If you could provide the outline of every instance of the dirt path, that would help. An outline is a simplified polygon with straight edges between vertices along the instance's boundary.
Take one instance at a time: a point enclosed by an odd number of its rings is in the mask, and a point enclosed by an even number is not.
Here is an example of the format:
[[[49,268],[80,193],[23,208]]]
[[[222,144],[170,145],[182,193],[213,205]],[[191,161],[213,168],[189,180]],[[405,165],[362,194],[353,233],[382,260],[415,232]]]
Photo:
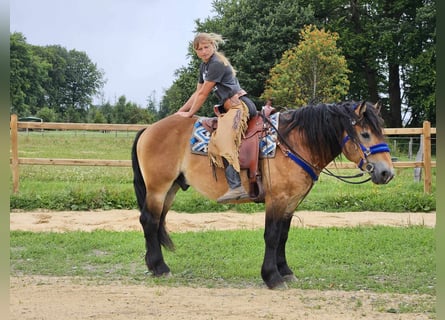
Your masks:
[[[139,212],[135,210],[112,210],[108,211],[71,211],[49,212],[45,211],[25,212],[11,212],[10,217],[10,229],[15,230],[64,232],[74,230],[91,231],[99,229],[118,231],[132,230],[141,231],[141,227],[139,223]],[[331,213],[314,211],[297,211],[291,224],[295,227],[322,227],[337,226],[335,227],[382,225],[396,226],[423,225],[434,228],[436,221],[436,213],[396,213],[374,212],[365,211],[361,212]],[[245,214],[233,212],[188,214],[171,211],[167,216],[167,228],[172,232],[242,229],[255,229],[264,227],[264,213]]]
[[[280,291],[272,291],[267,289],[249,288],[244,289],[226,288],[211,289],[207,288],[173,287],[149,287],[142,283],[138,285],[108,284],[98,284],[92,280],[73,278],[34,276],[19,276],[10,278],[10,319],[43,319],[47,320],[72,319],[223,319],[324,319],[338,320],[359,319],[431,319],[430,315],[423,313],[434,305],[436,297],[421,295],[379,294],[368,292],[323,291],[292,289]],[[92,231],[98,229],[122,231],[127,230],[141,230],[138,220],[138,212],[129,210],[91,212],[13,212],[10,216],[10,230],[48,231],[63,232],[73,230]],[[435,227],[435,213],[418,214],[408,213],[380,213],[372,212],[344,213],[298,212],[292,221],[295,227],[378,225],[404,226],[421,224],[430,227]],[[218,213],[189,214],[170,212],[167,218],[167,226],[171,232],[263,228],[264,214],[240,214],[232,212]],[[397,313],[403,305],[410,313]]]

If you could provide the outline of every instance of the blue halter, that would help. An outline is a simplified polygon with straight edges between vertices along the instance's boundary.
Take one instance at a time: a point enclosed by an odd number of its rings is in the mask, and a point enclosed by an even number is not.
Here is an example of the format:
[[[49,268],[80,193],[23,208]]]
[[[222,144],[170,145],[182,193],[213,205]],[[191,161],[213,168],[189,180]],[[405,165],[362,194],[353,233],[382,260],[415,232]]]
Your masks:
[[[366,168],[366,170],[363,170],[362,166],[369,161],[367,161],[368,156],[379,153],[386,152],[390,152],[390,148],[389,148],[388,144],[384,143],[377,144],[369,147],[369,148],[365,147],[363,144],[359,143],[359,145],[364,154],[364,158],[362,158],[357,166],[358,166],[358,168],[364,171],[371,172],[372,172],[374,166],[370,165],[370,168]],[[348,135],[344,137],[344,138],[341,145],[342,149],[349,140],[353,141],[352,140]]]

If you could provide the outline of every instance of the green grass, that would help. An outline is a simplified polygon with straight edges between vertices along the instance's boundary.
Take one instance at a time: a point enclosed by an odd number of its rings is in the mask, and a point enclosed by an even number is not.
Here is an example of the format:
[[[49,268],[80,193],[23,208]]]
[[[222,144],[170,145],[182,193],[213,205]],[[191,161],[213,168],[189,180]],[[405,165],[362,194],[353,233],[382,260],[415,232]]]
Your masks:
[[[12,182],[10,178],[10,209],[32,210],[42,208],[53,210],[80,210],[121,208],[128,209],[136,209],[136,201],[132,184],[132,169],[124,167],[98,167],[34,165],[20,165],[20,193],[12,195]],[[349,211],[356,211],[427,212],[436,210],[436,170],[433,168],[433,194],[423,194],[423,182],[413,182],[413,169],[397,169],[395,178],[387,185],[375,185],[370,182],[359,185],[351,185],[322,174],[311,192],[299,207],[300,210]],[[19,132],[19,157],[112,159],[119,160],[129,160],[131,147],[135,132],[121,132],[103,133],[79,131],[73,132],[44,131],[46,132]],[[179,191],[172,209],[177,211],[192,212],[211,212],[233,210],[244,212],[264,211],[263,204],[220,205],[199,195],[190,189],[186,192]],[[360,172],[357,170],[332,170],[337,173],[350,175]]]
[[[45,131],[43,132],[19,132],[18,147],[19,153],[19,157],[42,158],[70,158],[93,159],[130,160],[132,143],[135,136],[136,132],[113,132],[103,133],[91,131]]]
[[[39,233],[12,231],[10,237],[10,275],[23,275],[79,276],[105,282],[118,280],[128,283],[145,283],[149,285],[179,285],[213,287],[254,287],[263,286],[260,273],[264,249],[262,231],[220,231],[177,233],[171,234],[177,248],[174,252],[164,251],[166,262],[171,266],[173,278],[155,278],[146,274],[144,240],[141,232],[109,232],[105,231],[57,233]],[[288,261],[299,280],[290,287],[325,290],[332,289],[435,295],[436,276],[435,269],[435,250],[434,229],[423,227],[393,228],[387,227],[357,228],[325,228],[309,229],[293,228],[290,233],[287,250]]]

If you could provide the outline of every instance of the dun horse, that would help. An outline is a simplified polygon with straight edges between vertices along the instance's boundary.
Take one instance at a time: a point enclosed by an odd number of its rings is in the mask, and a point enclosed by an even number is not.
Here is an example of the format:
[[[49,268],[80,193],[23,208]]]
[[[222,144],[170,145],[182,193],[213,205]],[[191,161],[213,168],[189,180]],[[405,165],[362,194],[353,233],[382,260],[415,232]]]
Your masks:
[[[388,146],[385,142],[382,131],[382,120],[379,115],[379,107],[366,102],[358,103],[347,101],[334,104],[320,104],[278,113],[277,148],[273,158],[260,158],[259,167],[263,175],[265,214],[265,228],[264,232],[265,250],[261,271],[262,279],[269,288],[286,287],[286,282],[296,279],[286,260],[286,243],[294,211],[309,192],[323,169],[338,156],[343,153],[347,159],[357,164],[360,169],[369,173],[372,182],[376,184],[386,184],[393,178],[394,172]],[[146,248],[145,262],[148,268],[155,276],[170,275],[170,269],[164,260],[161,246],[173,250],[173,244],[166,230],[165,222],[167,214],[179,189],[185,190],[190,186],[206,197],[216,199],[228,189],[223,169],[211,167],[207,156],[196,154],[191,151],[191,136],[198,118],[185,118],[175,115],[171,115],[138,132],[132,148],[132,163],[134,174],[134,186],[140,213],[140,221],[144,233]],[[242,169],[241,174],[245,189],[249,190],[249,181]]]

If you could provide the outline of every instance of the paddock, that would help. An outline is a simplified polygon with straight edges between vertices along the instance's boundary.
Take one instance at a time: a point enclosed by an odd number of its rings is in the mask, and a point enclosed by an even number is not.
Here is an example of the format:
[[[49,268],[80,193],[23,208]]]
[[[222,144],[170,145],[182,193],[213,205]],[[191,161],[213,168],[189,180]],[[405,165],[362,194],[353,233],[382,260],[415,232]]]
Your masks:
[[[10,279],[10,319],[142,319],[315,319],[347,320],[352,319],[431,319],[432,314],[423,311],[435,307],[436,296],[413,294],[377,293],[363,290],[358,291],[293,289],[274,291],[257,287],[235,288],[231,287],[211,288],[188,286],[149,286],[145,284],[130,284],[99,280],[93,278],[44,276],[38,275],[13,275]],[[138,210],[114,210],[92,212],[72,211],[52,212],[48,211],[12,212],[10,216],[10,231],[24,230],[36,232],[67,232],[75,230],[93,231],[98,229],[120,231],[139,230]],[[297,213],[294,222],[296,228],[343,227],[386,225],[397,228],[418,225],[435,228],[436,213],[397,213],[375,212],[336,213],[301,211]],[[190,214],[170,212],[168,224],[172,232],[180,232],[213,230],[254,229],[263,227],[263,213],[243,214],[233,212]]]

